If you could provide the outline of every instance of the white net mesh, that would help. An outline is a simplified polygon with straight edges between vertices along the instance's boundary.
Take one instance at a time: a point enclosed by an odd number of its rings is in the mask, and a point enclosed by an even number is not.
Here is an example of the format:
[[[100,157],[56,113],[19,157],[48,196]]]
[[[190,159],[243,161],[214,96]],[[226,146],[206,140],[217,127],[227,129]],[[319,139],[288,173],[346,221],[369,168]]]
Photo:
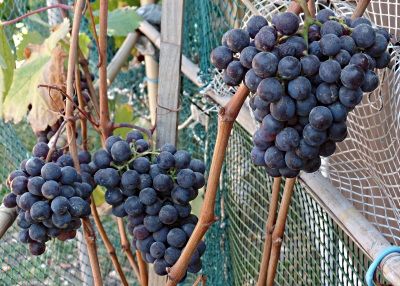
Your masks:
[[[400,122],[400,99],[399,95],[400,67],[400,49],[396,46],[390,46],[392,58],[392,68],[378,71],[381,84],[372,94],[365,94],[362,102],[348,117],[348,127],[349,135],[346,140],[338,144],[336,153],[323,164],[322,171],[341,192],[369,221],[375,225],[390,242],[400,245]],[[377,25],[387,28],[395,38],[399,33],[399,24],[400,2],[396,1],[372,0],[364,16]],[[252,5],[264,16],[269,20],[278,11],[284,10],[291,1],[287,0],[277,1],[263,0],[265,1],[253,1]],[[327,5],[339,15],[346,15],[351,16],[356,5],[356,1],[317,1],[317,9]],[[231,95],[235,92],[235,88],[226,86],[222,80],[222,73],[216,71],[211,87],[220,95]],[[247,21],[252,14],[249,10],[245,15],[243,23]]]

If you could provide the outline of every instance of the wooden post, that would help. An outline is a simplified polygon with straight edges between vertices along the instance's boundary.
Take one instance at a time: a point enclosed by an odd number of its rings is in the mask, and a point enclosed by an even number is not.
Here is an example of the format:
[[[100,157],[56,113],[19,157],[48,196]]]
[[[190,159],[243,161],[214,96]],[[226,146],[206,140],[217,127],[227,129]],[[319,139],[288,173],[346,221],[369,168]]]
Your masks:
[[[178,0],[164,0],[162,7],[161,34],[160,49],[159,72],[159,77],[158,94],[156,114],[156,146],[159,147],[167,143],[176,144],[177,140],[178,112],[179,97],[181,88],[180,83],[181,73],[180,75],[181,66],[183,15],[184,1]],[[151,265],[149,268],[149,285],[154,286],[165,285],[166,277],[161,277],[155,274]]]
[[[145,62],[146,74],[147,88],[149,104],[151,124],[154,126],[156,122],[157,104],[158,86],[159,66],[157,61],[150,55],[145,55],[144,58]],[[149,4],[152,4],[156,1],[152,0],[141,0],[140,2],[142,6]]]
[[[178,110],[180,87],[181,52],[184,1],[180,0],[164,0],[162,8],[161,35],[160,54],[159,87],[158,91],[157,122],[157,146],[161,146],[167,143],[176,144],[177,138]]]
[[[15,220],[17,216],[17,212],[16,208],[7,208],[3,205],[1,203],[0,208],[0,240],[4,234],[13,223]]]

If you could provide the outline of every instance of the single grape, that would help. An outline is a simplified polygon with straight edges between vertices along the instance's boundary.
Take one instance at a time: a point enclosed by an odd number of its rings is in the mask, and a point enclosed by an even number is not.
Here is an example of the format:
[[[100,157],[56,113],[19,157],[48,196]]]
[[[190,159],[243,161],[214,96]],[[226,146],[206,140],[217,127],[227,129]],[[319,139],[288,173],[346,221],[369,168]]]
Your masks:
[[[73,167],[74,165],[74,163],[72,157],[68,154],[63,154],[57,159],[56,163],[61,167],[69,166]]]
[[[302,57],[300,61],[301,63],[302,72],[306,75],[309,76],[315,75],[319,71],[320,61],[318,57],[314,55],[310,54],[312,55],[309,55]]]
[[[340,45],[341,49],[345,50],[351,55],[355,54],[357,50],[356,44],[355,43],[352,37],[347,35],[344,35],[340,37]]]
[[[52,180],[48,181],[46,181],[42,186],[41,191],[43,196],[48,199],[52,199],[60,195],[61,193],[59,185],[56,181]]]
[[[170,225],[174,223],[178,220],[178,213],[174,206],[170,205],[166,205],[162,207],[159,213],[159,218],[162,223],[168,225]]]
[[[68,198],[68,199],[74,196],[75,196],[75,190],[72,186],[66,185],[61,185],[60,188],[60,196],[62,196]]]
[[[300,116],[308,116],[308,115],[312,109],[313,108],[317,105],[317,101],[315,96],[312,94],[310,94],[306,99],[302,100],[296,100],[295,105],[296,103],[296,114]]]
[[[275,102],[281,99],[284,94],[284,88],[279,80],[275,78],[266,78],[261,81],[258,86],[257,91],[257,96],[258,96],[262,99],[268,103],[269,102]]]
[[[162,151],[157,157],[157,165],[162,169],[169,169],[175,166],[175,160],[174,155],[171,154],[171,153],[164,151]]]
[[[167,267],[168,267],[172,266],[168,264],[165,260],[166,259],[160,258],[155,260],[153,266],[154,271],[157,275],[162,276],[167,275]]]
[[[60,215],[60,214],[53,213],[52,217],[52,221],[55,227],[62,229],[66,229],[71,221],[72,219],[71,215],[68,211],[63,214]]]
[[[130,159],[132,154],[130,148],[129,143],[128,143],[125,141],[118,141],[114,143],[111,148],[111,152],[110,152],[112,157],[115,162],[122,162],[126,161]]]
[[[148,174],[142,174],[139,176],[140,182],[139,188],[141,189],[141,190],[145,188],[153,186],[152,185],[152,179],[150,175]]]
[[[347,127],[346,122],[339,122],[337,123],[333,123],[331,127],[329,128],[328,132],[328,136],[329,140],[336,142],[340,142],[344,140],[347,136]]]
[[[243,79],[247,70],[245,69],[247,68],[243,67],[240,61],[235,60],[228,64],[228,65],[224,72],[224,73],[227,77],[233,81],[231,82],[236,84],[228,84],[228,82],[225,82],[229,85],[238,85]]]
[[[106,150],[102,149],[97,151],[96,151],[93,156],[93,161],[97,168],[101,169],[109,167],[112,160],[112,158],[111,156]]]
[[[372,46],[374,44],[376,36],[375,32],[371,25],[365,24],[361,24],[356,26],[353,30],[351,35],[354,40],[356,44],[359,48],[368,48]]]
[[[308,38],[309,42],[319,41],[321,35],[320,32],[320,26],[316,25],[317,24],[313,24],[309,26],[308,34]]]
[[[333,20],[329,20],[325,22],[324,22],[320,30],[321,36],[323,36],[329,34],[333,34],[339,37],[342,36],[343,32],[343,28],[341,24]]]
[[[191,198],[189,189],[187,189],[177,186],[171,192],[171,197],[173,201],[174,202],[178,204],[186,204],[190,201],[190,197]]]
[[[377,35],[379,34],[384,36],[387,42],[389,42],[391,40],[391,36],[387,30],[387,29],[381,27],[377,27],[377,29],[375,31]]]
[[[175,204],[174,202],[174,206],[178,212],[179,217],[181,218],[185,218],[189,216],[191,212],[192,209],[190,203],[186,204],[180,205],[182,204]]]
[[[319,155],[323,157],[328,157],[334,154],[336,149],[336,143],[332,141],[326,141],[325,143],[320,146]]]
[[[167,242],[167,235],[169,231],[169,228],[166,226],[163,227],[157,231],[152,234],[153,238],[155,241],[164,243]]]
[[[146,188],[142,190],[141,190],[139,194],[139,199],[142,204],[146,205],[150,205],[154,204],[157,200],[157,195],[156,191],[152,188]]]
[[[294,128],[290,127],[287,127],[277,134],[275,141],[275,144],[278,149],[282,151],[289,151],[297,147],[299,143],[300,139],[300,137],[298,133]]]
[[[278,53],[278,58],[280,59],[287,56],[296,56],[297,52],[296,47],[290,43],[289,42],[285,42],[280,44],[276,47],[276,49]]]
[[[117,217],[123,218],[123,217],[127,216],[127,212],[126,212],[124,207],[124,203],[122,203],[119,205],[112,206],[112,214]]]
[[[332,114],[333,120],[334,122],[338,122],[345,121],[347,117],[347,109],[344,105],[339,102],[336,102],[332,104],[327,106],[330,110]]]
[[[333,117],[331,112],[330,109],[324,106],[315,106],[311,111],[309,115],[309,119],[310,125],[314,128],[318,130],[324,130],[328,129],[331,125],[333,121]]]
[[[325,9],[320,10],[316,16],[316,18],[319,22],[324,23],[331,19],[329,18],[331,17],[335,17],[335,13],[330,9],[329,8],[325,8]]]
[[[130,143],[143,139],[143,136],[141,132],[137,130],[133,130],[129,132],[128,132],[126,136],[126,142]]]
[[[18,240],[22,243],[29,243],[34,241],[30,238],[29,234],[29,230],[27,229],[23,229],[19,232],[18,236]]]
[[[319,152],[319,147],[317,146],[312,146],[306,143],[304,139],[301,139],[298,147],[295,151],[296,155],[301,158],[307,160],[309,160],[314,158],[318,156]]]
[[[264,118],[260,128],[260,133],[261,138],[268,142],[270,142],[274,141],[276,136],[284,127],[284,123],[277,120],[270,114]]]
[[[365,71],[368,70],[370,62],[369,64],[369,62],[367,54],[359,53],[355,53],[351,58],[349,64],[357,66],[361,68]]]
[[[167,237],[167,241],[170,246],[179,248],[184,246],[187,240],[187,236],[185,232],[182,229],[178,228],[172,228],[168,233]]]
[[[82,199],[83,198],[77,197],[76,196],[74,197],[69,198],[69,208],[68,210],[70,214],[74,217],[78,217],[80,218],[88,216],[91,212],[89,203]]]
[[[159,217],[154,215],[152,216],[149,215],[144,218],[144,225],[149,232],[155,232],[159,230],[163,227],[163,225],[160,220]]]
[[[107,138],[105,142],[106,150],[109,153],[111,153],[111,149],[114,144],[119,141],[122,141],[122,138],[119,136],[111,136]]]
[[[31,158],[26,162],[26,163],[25,167],[28,174],[32,176],[36,176],[40,175],[41,171],[41,169],[44,165],[45,163],[42,159],[35,157]]]
[[[195,182],[193,186],[194,189],[198,189],[202,188],[205,184],[205,178],[203,174],[198,172],[196,172],[194,173],[196,177]]]
[[[318,171],[321,165],[321,161],[320,157],[318,157],[305,161],[303,168],[303,172],[304,171],[308,173],[312,173]]]
[[[252,67],[252,61],[256,54],[260,53],[259,52],[255,47],[249,46],[245,48],[244,48],[240,54],[240,62],[242,66],[248,69],[251,69]]]
[[[267,167],[275,169],[284,168],[285,166],[284,153],[274,146],[272,146],[266,150],[264,157],[265,162],[267,166]]]
[[[164,258],[168,264],[169,263],[171,265],[175,264],[176,262],[179,258],[181,254],[181,250],[178,248],[170,246],[165,251]]]
[[[257,147],[253,147],[251,151],[251,159],[254,165],[259,166],[266,166],[264,158],[265,150],[263,150]]]
[[[246,25],[246,28],[248,33],[251,38],[254,38],[260,30],[262,28],[265,26],[269,25],[268,24],[267,20],[262,16],[258,15],[255,15],[250,18]]]
[[[155,176],[153,180],[153,186],[155,190],[162,193],[171,191],[174,185],[173,181],[172,181],[171,177],[165,174],[160,174],[156,176]]]
[[[150,236],[150,232],[147,229],[143,224],[141,224],[136,226],[135,226],[133,230],[133,235],[136,239],[141,240],[143,240]]]
[[[140,215],[145,210],[145,206],[141,203],[139,197],[135,196],[130,196],[124,203],[124,208],[127,214],[130,215]]]
[[[265,111],[269,113],[266,114],[269,114],[270,110],[270,103],[267,101],[261,98],[261,97],[257,95],[253,97],[254,101],[254,105],[255,107],[254,111],[257,110]],[[266,79],[264,80],[269,80],[267,79]]]
[[[391,58],[390,54],[386,51],[380,56],[376,58],[375,57],[376,63],[376,68],[381,69],[388,67],[390,62]]]
[[[325,60],[325,56],[322,54],[320,46],[320,42],[319,41],[315,41],[315,42],[310,43],[308,49],[309,54],[317,56],[320,61]]]
[[[274,54],[267,52],[260,52],[253,58],[252,67],[252,68],[257,76],[264,78],[274,75],[278,67],[278,59]]]
[[[82,150],[78,152],[78,157],[80,164],[89,164],[91,161],[91,155],[88,151],[84,150]]]
[[[254,146],[261,150],[265,150],[274,144],[272,142],[279,131],[277,131],[272,137],[272,134],[268,133],[267,136],[272,138],[269,140],[271,141],[266,141],[263,136],[266,132],[262,132],[259,130],[257,130],[253,135],[253,142]]]
[[[338,86],[335,84],[331,84],[324,82],[320,84],[319,84],[316,90],[316,97],[319,102],[326,105],[331,104],[337,101],[339,94]]]
[[[339,91],[339,97],[340,103],[349,108],[353,108],[358,104],[361,102],[363,95],[362,90],[359,88],[355,90],[347,88],[343,86],[342,86]]]
[[[294,47],[295,51],[295,52],[294,56],[298,58],[302,57],[307,49],[307,45],[303,37],[299,36],[291,36],[286,40],[286,44],[287,43],[293,47]]]
[[[225,43],[224,43],[228,48],[234,52],[241,52],[244,48],[248,46],[250,42],[250,37],[247,31],[246,31],[242,29],[231,29],[224,34],[223,38]]]
[[[77,181],[78,175],[77,171],[73,167],[69,166],[66,166],[61,168],[61,174],[60,181],[62,184],[69,185]]]
[[[251,69],[246,73],[245,77],[244,82],[246,86],[251,92],[255,93],[260,82],[261,82],[262,78],[256,75],[253,69]]]
[[[7,208],[13,208],[17,206],[16,198],[17,196],[13,193],[9,193],[3,197],[3,205]]]
[[[339,79],[341,75],[341,67],[339,63],[337,61],[333,60],[328,60],[326,61],[321,63],[319,70],[319,75],[323,81],[327,82],[328,83],[334,83],[339,80]]]
[[[194,172],[190,169],[181,169],[178,173],[176,178],[176,182],[182,187],[185,188],[189,188],[193,186],[195,180],[195,176]]]
[[[277,38],[276,32],[272,27],[266,26],[259,31],[255,37],[254,40],[255,47],[260,51],[266,52],[272,50],[276,42]]]
[[[159,242],[155,242],[151,245],[150,250],[150,252],[151,256],[157,259],[158,258],[162,258],[164,255],[166,248],[164,244],[165,243]]]
[[[47,238],[47,234],[46,229],[42,224],[38,223],[39,224],[32,224],[29,228],[29,237],[33,240],[37,241],[38,242],[46,242]]]
[[[140,180],[139,173],[135,170],[128,170],[122,174],[121,179],[121,185],[124,190],[133,190],[138,189],[138,188],[140,184]]]
[[[166,151],[172,153],[170,154],[175,154],[177,151],[176,147],[172,144],[167,143],[165,144],[161,147],[160,151]]]
[[[142,153],[146,151],[150,148],[150,146],[148,142],[149,141],[147,141],[143,139],[140,139],[135,142],[136,151],[139,153]]]
[[[274,119],[281,121],[286,121],[293,117],[295,114],[296,109],[295,102],[288,96],[283,96],[279,101],[271,103],[270,107],[271,113]]]
[[[29,211],[32,205],[36,202],[40,200],[40,197],[34,195],[29,192],[26,192],[20,196],[18,202],[18,206],[22,209],[26,211]]]
[[[45,243],[43,243],[34,241],[29,243],[29,250],[32,255],[38,256],[44,253],[46,249]]]
[[[278,74],[284,79],[290,80],[295,78],[300,75],[301,71],[301,65],[298,59],[292,56],[288,56],[283,58],[279,61],[278,68]]]
[[[303,132],[303,138],[305,143],[312,146],[319,146],[323,144],[326,140],[327,139],[327,135],[326,131],[323,131],[316,129],[309,124],[305,126]]]
[[[107,168],[105,169],[101,169],[96,172],[94,176],[94,179],[97,184],[108,188],[116,187],[119,183],[120,181],[120,177],[117,170],[112,168]]]
[[[360,87],[362,84],[364,80],[365,74],[363,70],[358,66],[351,64],[347,66],[341,71],[340,77],[342,84],[346,87],[354,90]]]
[[[294,99],[299,100],[304,100],[308,97],[311,92],[311,83],[306,77],[300,76],[288,82],[288,92],[290,96]]]
[[[233,59],[233,54],[231,50],[228,47],[224,46],[220,46],[218,47],[217,47],[212,51],[210,56],[211,62],[217,69],[225,69],[228,65]]]
[[[295,14],[291,12],[283,12],[281,13],[275,14],[272,18],[272,22],[275,27],[281,34],[286,35],[291,35],[297,32],[300,22],[300,18]]]
[[[48,145],[47,144],[43,142],[38,142],[33,148],[32,153],[34,157],[38,157],[44,159],[46,158],[48,153],[50,149]]]
[[[122,203],[124,199],[121,189],[117,188],[107,188],[106,192],[105,193],[105,201],[109,204],[115,206],[113,205],[118,205]]]
[[[191,160],[191,156],[190,153],[184,150],[178,150],[174,155],[175,163],[175,167],[179,169],[181,169],[188,168]]]
[[[341,49],[339,53],[337,54],[336,55],[334,59],[340,64],[342,68],[344,67],[350,62],[351,56],[349,52],[345,50]]]
[[[333,34],[326,34],[320,39],[319,44],[321,53],[326,56],[335,56],[340,51],[341,47],[341,42],[338,36],[337,36]]]
[[[371,92],[375,90],[379,85],[379,79],[375,72],[368,70],[365,74],[364,80],[361,86],[361,90],[364,92]]]
[[[376,36],[374,44],[366,50],[366,53],[373,57],[378,57],[387,50],[388,43],[386,39],[383,35],[379,34],[376,34]]]

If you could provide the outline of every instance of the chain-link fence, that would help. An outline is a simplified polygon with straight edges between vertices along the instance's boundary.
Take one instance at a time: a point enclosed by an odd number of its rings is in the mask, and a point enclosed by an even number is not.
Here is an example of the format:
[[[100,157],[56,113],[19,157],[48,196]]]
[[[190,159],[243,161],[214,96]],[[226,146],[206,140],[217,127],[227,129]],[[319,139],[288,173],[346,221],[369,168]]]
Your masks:
[[[252,165],[250,158],[251,135],[236,123],[229,145],[216,204],[216,215],[220,218],[206,234],[207,251],[203,257],[203,272],[207,277],[208,285],[255,285],[264,242],[264,226],[269,203],[272,180],[263,170]],[[276,281],[277,285],[362,285],[366,268],[370,262],[367,257],[302,186],[297,185],[288,217]],[[41,257],[29,256],[26,246],[17,242],[17,227],[13,226],[0,241],[0,285],[90,285],[90,271],[82,237],[66,242],[50,242],[47,252]],[[221,36],[228,28],[241,26],[247,11],[241,1],[203,0],[185,1],[184,54],[200,66],[202,80],[208,84],[214,75],[209,60],[210,51],[220,43]],[[204,160],[210,165],[217,129],[217,110],[214,103],[207,100],[198,88],[184,78],[181,97],[179,144]],[[124,96],[141,116],[148,117],[146,106],[144,70],[143,65],[138,65],[120,74],[112,85],[112,97]],[[25,141],[22,131],[19,139],[11,125],[0,123],[0,158],[4,163],[0,172],[2,180],[27,153],[21,141]],[[130,283],[134,285],[133,273],[123,255],[115,221],[106,214],[102,219]],[[103,278],[106,285],[120,285],[119,281],[101,239],[97,236],[100,264],[102,268]],[[266,7],[277,9],[290,1],[275,1],[273,5],[264,0],[257,8]],[[221,87],[221,93],[231,93]],[[198,210],[198,206],[194,204],[193,209]],[[94,54],[92,61],[97,62]]]

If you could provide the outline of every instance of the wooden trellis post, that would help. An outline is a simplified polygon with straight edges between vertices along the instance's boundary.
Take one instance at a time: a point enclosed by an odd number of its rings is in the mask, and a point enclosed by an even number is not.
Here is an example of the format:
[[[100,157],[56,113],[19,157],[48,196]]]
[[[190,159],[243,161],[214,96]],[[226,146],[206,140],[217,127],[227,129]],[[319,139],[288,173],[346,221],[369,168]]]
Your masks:
[[[182,42],[183,16],[184,4],[184,0],[164,0],[162,5],[161,35],[159,69],[159,80],[157,106],[156,129],[156,146],[159,147],[167,143],[176,144],[177,140],[178,113],[179,105],[179,96],[181,88],[181,78]],[[161,285],[165,285],[166,277],[157,276],[150,267],[149,280],[149,285],[154,286]]]

